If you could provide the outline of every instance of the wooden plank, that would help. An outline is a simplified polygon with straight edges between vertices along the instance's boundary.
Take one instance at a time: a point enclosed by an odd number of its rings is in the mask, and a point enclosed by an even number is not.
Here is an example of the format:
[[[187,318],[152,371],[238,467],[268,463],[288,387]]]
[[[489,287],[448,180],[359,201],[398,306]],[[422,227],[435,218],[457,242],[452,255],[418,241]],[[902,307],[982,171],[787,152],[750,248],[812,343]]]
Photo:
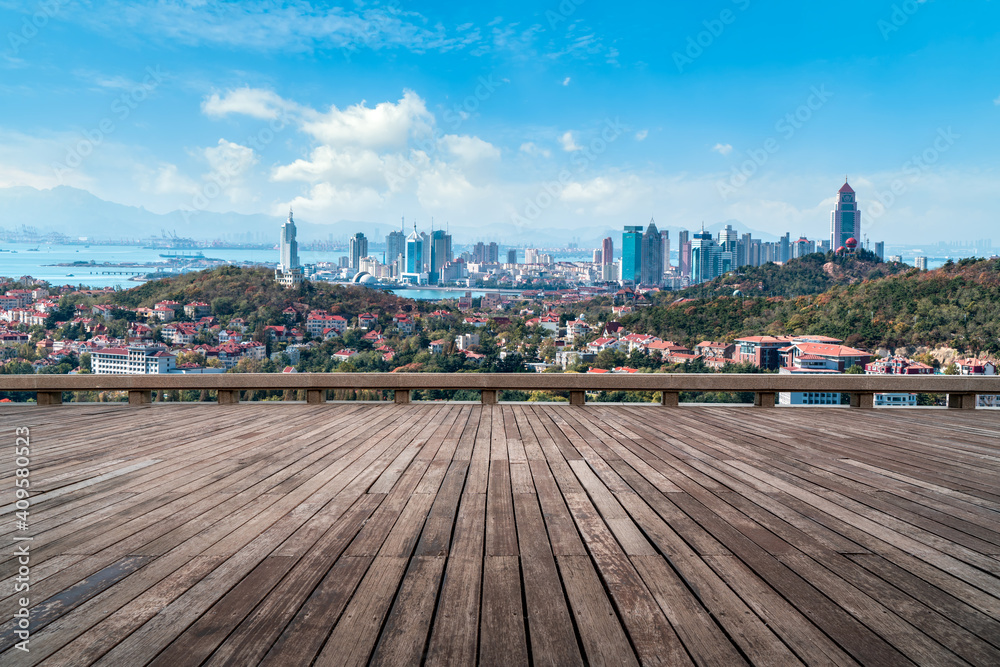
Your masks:
[[[430,664],[473,664],[477,660],[480,613],[480,598],[483,562],[483,549],[485,525],[486,497],[484,493],[463,493],[456,523],[451,556],[448,561],[441,589],[439,607],[447,612],[435,615],[426,661]]]
[[[629,665],[639,666],[639,662],[613,606],[589,557],[572,555],[557,555],[556,559],[584,651],[587,663],[594,666]]]
[[[524,594],[531,647],[532,662],[536,665],[565,665],[582,664],[582,658],[562,585],[551,549],[546,536],[545,526],[536,495],[528,493],[514,494],[514,502],[523,577]]]
[[[486,533],[485,552],[486,556],[518,556],[517,538],[512,500],[509,469],[506,460],[492,460],[490,470],[490,478],[487,496]]]
[[[372,561],[373,557],[341,557],[334,565],[269,650],[260,664],[276,667],[284,667],[291,664],[308,663],[319,652]]]
[[[639,575],[615,540],[610,529],[602,522],[598,513],[584,494],[564,494],[570,510],[618,609],[626,629],[639,657],[644,664],[662,664],[677,665],[690,664],[690,659],[673,629],[649,592]]]
[[[395,596],[399,582],[407,566],[408,558],[378,555],[375,559],[331,634],[322,651],[313,664],[317,667],[345,667],[366,665],[380,633],[384,619]]]
[[[486,555],[483,576],[482,614],[480,632],[479,663],[486,665],[515,664],[528,664],[528,653],[525,631],[519,560],[517,556],[496,556]]]
[[[411,560],[396,598],[390,611],[371,660],[371,665],[382,666],[420,665],[429,635],[439,588],[446,561],[444,556],[417,556]]]

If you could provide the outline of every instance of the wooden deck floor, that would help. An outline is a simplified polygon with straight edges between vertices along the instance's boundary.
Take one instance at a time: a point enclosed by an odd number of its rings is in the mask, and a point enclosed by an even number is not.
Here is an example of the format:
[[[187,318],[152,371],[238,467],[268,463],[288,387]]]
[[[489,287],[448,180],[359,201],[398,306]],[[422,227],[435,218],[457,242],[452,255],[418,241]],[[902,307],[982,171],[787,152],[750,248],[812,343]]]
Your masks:
[[[0,407],[4,519],[0,600],[0,665],[406,665],[739,664],[1000,665],[1000,412],[795,409],[434,405],[243,405]],[[13,649],[14,535],[31,535],[31,653]],[[16,532],[12,515],[14,426],[31,427],[31,489],[35,496],[27,532]]]

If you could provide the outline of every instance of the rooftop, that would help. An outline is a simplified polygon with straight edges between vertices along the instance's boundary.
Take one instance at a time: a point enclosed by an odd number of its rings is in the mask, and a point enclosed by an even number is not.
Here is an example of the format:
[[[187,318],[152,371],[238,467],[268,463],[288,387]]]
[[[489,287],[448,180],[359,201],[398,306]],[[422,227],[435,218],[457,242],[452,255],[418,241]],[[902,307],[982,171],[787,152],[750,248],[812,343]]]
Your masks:
[[[1000,412],[978,410],[864,410],[709,407],[423,404],[163,404],[139,408],[114,405],[0,406],[2,421],[31,428],[31,654],[14,650],[10,620],[4,626],[3,664],[193,664],[529,664],[631,663],[702,664],[1000,664]],[[12,483],[0,491],[7,510],[14,499]],[[12,457],[4,457],[3,477],[12,479]],[[12,549],[0,556],[11,572]]]

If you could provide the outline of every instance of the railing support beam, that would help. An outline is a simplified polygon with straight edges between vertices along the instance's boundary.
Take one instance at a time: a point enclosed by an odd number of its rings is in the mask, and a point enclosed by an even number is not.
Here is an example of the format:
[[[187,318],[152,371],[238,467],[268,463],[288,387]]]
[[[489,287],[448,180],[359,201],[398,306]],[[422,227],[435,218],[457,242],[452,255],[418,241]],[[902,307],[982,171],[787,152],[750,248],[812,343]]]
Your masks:
[[[850,393],[850,404],[852,408],[870,409],[874,408],[874,393]]]
[[[139,406],[152,404],[152,394],[151,390],[128,390],[128,404],[132,406]]]
[[[40,391],[36,393],[36,401],[37,405],[60,405],[63,403],[61,391]]]
[[[306,395],[306,400],[307,404],[316,405],[326,403],[326,390],[318,389],[308,389]]]
[[[977,398],[977,394],[954,393],[956,394],[948,394],[948,409],[959,409],[970,410],[976,408]]]
[[[225,389],[218,390],[218,405],[232,405],[240,403],[240,390]]]
[[[481,403],[484,405],[494,405],[498,402],[496,390],[481,390]]]
[[[409,404],[411,401],[410,390],[402,389],[396,389],[394,392],[394,402],[397,404]]]
[[[776,396],[774,392],[755,392],[754,397],[754,406],[762,408],[775,408],[775,400]]]
[[[586,404],[586,395],[584,391],[570,391],[570,404],[576,406],[582,406]]]
[[[679,407],[679,392],[671,391],[663,391],[661,397],[661,405],[668,407]]]

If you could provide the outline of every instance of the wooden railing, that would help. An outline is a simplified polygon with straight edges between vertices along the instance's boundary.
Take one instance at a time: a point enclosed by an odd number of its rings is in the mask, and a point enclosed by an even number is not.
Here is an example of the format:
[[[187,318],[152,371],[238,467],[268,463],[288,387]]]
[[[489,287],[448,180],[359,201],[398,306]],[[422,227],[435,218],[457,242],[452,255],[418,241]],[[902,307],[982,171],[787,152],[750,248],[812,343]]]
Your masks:
[[[160,375],[0,375],[0,391],[35,392],[38,405],[61,404],[63,392],[127,391],[130,405],[150,404],[153,390],[216,390],[219,404],[238,404],[241,390],[305,390],[308,403],[325,403],[327,390],[393,390],[396,403],[408,403],[413,390],[480,390],[483,404],[496,404],[498,392],[508,390],[569,392],[571,405],[585,404],[587,391],[646,391],[662,393],[661,403],[666,406],[677,406],[680,392],[754,392],[757,407],[773,407],[778,392],[836,392],[850,394],[852,407],[872,408],[875,393],[926,393],[947,394],[949,408],[974,409],[978,394],[1000,394],[1000,376],[940,376],[725,374],[615,374],[351,373]]]

